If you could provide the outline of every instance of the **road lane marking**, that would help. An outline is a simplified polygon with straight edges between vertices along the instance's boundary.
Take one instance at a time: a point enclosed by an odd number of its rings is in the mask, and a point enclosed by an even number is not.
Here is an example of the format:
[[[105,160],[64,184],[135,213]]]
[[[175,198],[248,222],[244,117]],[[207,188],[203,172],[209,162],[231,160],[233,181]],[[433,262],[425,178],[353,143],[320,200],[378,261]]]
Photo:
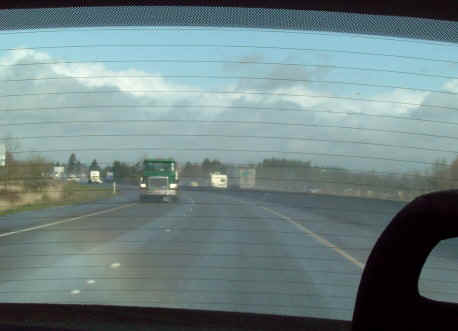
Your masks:
[[[326,239],[320,236],[309,229],[305,226],[295,221],[289,217],[278,212],[272,209],[267,207],[261,206],[261,208],[282,218],[298,228],[298,229],[307,234],[311,236],[317,241],[328,248],[333,250],[340,255],[361,269],[364,269],[364,264],[340,248],[330,242]]]
[[[136,205],[136,203],[130,203],[132,204],[123,205],[119,207],[112,208],[96,212],[75,217],[58,221],[53,222],[44,224],[37,226],[21,229],[14,231],[2,233],[0,234],[0,238],[10,236],[16,234],[37,230],[53,226],[67,223],[71,222],[85,218],[99,215],[111,212],[129,207]]]
[[[87,280],[87,284],[91,285],[96,283],[96,281],[91,279],[89,280]]]
[[[195,205],[195,201],[190,197],[189,198],[191,202],[190,211],[191,213],[193,210],[193,205]]]
[[[74,290],[72,290],[71,293],[72,295],[76,295],[80,294],[80,290],[76,289]]]
[[[257,206],[262,208],[267,211],[279,217],[293,225],[301,231],[312,237],[317,241],[326,247],[334,251],[341,256],[347,260],[361,269],[364,269],[364,264],[337,246],[331,243],[331,242],[312,231],[305,226],[295,221],[291,218],[270,208],[263,206]],[[244,204],[251,205],[256,205],[231,197],[232,200],[237,201]]]

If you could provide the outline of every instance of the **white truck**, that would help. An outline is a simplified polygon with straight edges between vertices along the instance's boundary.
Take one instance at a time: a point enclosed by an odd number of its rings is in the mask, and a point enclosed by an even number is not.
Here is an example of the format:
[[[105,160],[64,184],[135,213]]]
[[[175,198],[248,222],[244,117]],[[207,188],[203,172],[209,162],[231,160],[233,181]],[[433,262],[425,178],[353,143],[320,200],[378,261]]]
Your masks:
[[[93,171],[90,171],[89,181],[88,182],[90,183],[101,184],[103,183],[100,177],[100,171],[96,170],[91,170]]]
[[[210,181],[211,187],[223,189],[226,189],[228,186],[228,176],[224,174],[218,173],[220,172],[210,173]]]
[[[255,187],[256,181],[256,169],[254,168],[241,168],[240,171],[240,188],[243,189],[252,189]]]
[[[230,180],[229,186],[233,188],[240,189],[254,189],[256,186],[256,169],[252,167],[244,166],[235,166],[228,168],[228,172]]]
[[[65,172],[65,167],[63,166],[54,166],[53,169],[53,177],[56,179],[60,179],[64,178]]]

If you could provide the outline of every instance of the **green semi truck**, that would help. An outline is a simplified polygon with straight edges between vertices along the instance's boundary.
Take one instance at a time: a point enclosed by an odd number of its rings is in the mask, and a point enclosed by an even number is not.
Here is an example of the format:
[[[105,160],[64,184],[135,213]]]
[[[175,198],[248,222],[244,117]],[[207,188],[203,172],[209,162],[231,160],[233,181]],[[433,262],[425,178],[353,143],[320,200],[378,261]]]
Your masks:
[[[164,159],[145,159],[143,162],[142,174],[140,178],[140,200],[143,201],[151,200],[160,201],[173,202],[178,200],[179,183],[177,165],[176,160]]]

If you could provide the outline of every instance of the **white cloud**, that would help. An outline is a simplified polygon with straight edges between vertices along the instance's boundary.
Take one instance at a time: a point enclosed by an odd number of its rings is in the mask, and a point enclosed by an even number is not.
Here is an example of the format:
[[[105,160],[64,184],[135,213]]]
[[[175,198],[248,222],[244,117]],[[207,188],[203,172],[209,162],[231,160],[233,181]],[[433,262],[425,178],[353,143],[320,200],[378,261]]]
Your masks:
[[[0,65],[5,66],[14,65],[20,63],[28,63],[22,61],[26,60],[33,60],[36,62],[47,62],[51,61],[51,57],[47,54],[42,52],[38,52],[30,49],[21,49],[19,48],[9,52],[0,59]]]
[[[383,114],[400,115],[404,115],[408,114],[414,110],[419,108],[422,103],[429,94],[429,92],[412,91],[403,89],[395,89],[387,93],[380,94],[375,96],[374,100],[387,101],[387,103],[374,102],[371,108],[375,113]]]
[[[151,97],[155,94],[147,91],[170,91],[184,89],[189,87],[167,83],[158,73],[149,74],[145,72],[133,69],[125,70],[116,72],[108,69],[102,64],[77,64],[55,64],[50,67],[55,74],[67,77],[73,77],[77,81],[90,88],[99,87],[111,87],[116,88],[123,92],[141,97]]]
[[[444,89],[447,91],[454,93],[458,93],[458,79],[453,79],[455,80],[451,80],[444,84]]]
[[[97,157],[108,162],[114,159],[134,159],[146,150],[135,151],[135,147],[163,148],[165,153],[173,154],[178,158],[198,160],[208,156],[230,161],[255,161],[265,157],[278,156],[311,159],[313,163],[381,169],[392,166],[401,169],[405,164],[386,164],[369,158],[374,156],[416,160],[427,162],[439,157],[452,155],[412,149],[375,146],[367,144],[332,143],[324,140],[346,140],[392,145],[445,148],[444,140],[427,137],[362,130],[366,128],[453,135],[456,127],[446,127],[428,123],[409,121],[408,117],[431,117],[420,104],[456,105],[456,97],[401,89],[386,90],[366,98],[388,102],[373,102],[345,99],[345,90],[340,91],[341,98],[325,98],[335,95],[329,90],[305,84],[301,79],[324,77],[326,72],[274,69],[262,76],[289,78],[295,79],[279,81],[242,80],[217,89],[227,93],[206,93],[197,80],[182,84],[167,79],[159,72],[148,72],[133,68],[125,70],[113,70],[103,64],[77,63],[63,63],[43,52],[22,49],[8,53],[0,58],[0,87],[2,95],[32,93],[38,95],[0,98],[0,109],[36,109],[32,112],[4,112],[0,124],[35,121],[68,121],[72,120],[103,121],[96,124],[50,125],[38,126],[9,126],[6,131],[15,136],[121,134],[125,137],[92,137],[51,139],[45,143],[39,139],[22,141],[22,148],[45,150],[89,148],[110,148],[116,150],[110,153],[94,152],[80,152],[83,161]],[[206,137],[134,137],[128,135],[149,133],[179,135],[209,134],[213,135],[242,136],[246,138]],[[189,148],[245,149],[253,151],[245,153],[209,152],[173,152],[174,148],[184,149]],[[154,120],[175,120],[189,120],[245,121],[244,125],[237,123],[215,124],[189,122],[154,122]],[[361,155],[369,159],[352,159],[312,156],[307,152]],[[406,116],[406,121],[374,116],[361,116],[327,113],[322,110],[380,115]],[[300,154],[280,155],[259,154],[254,151],[272,150],[295,152]],[[67,79],[41,80],[17,82],[6,81],[11,79],[58,77]],[[298,140],[255,139],[246,136],[296,137]],[[451,92],[457,88],[458,82],[451,80],[443,86]],[[458,112],[442,113],[447,119],[458,121]],[[47,154],[64,161],[69,152]],[[42,94],[43,92],[90,92],[86,94]],[[311,125],[316,124],[316,128],[297,125],[275,125],[270,122]],[[167,91],[167,93],[143,93],[149,90]],[[35,62],[48,63],[34,66],[22,64]],[[362,129],[346,129],[328,126],[354,127]],[[128,120],[145,120],[145,122],[128,122]],[[37,110],[43,107],[55,110]],[[119,93],[105,93],[115,90]],[[356,97],[349,92],[348,97]],[[175,91],[194,91],[184,93]]]

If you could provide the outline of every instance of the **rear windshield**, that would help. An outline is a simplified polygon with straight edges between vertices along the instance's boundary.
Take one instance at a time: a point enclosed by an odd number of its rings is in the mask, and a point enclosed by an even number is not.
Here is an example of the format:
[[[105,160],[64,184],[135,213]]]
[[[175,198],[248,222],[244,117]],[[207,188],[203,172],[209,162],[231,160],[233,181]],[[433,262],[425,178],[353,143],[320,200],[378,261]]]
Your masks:
[[[417,196],[434,191],[458,188],[458,45],[451,43],[363,34],[258,28],[203,27],[196,26],[60,28],[42,30],[0,31],[0,302],[102,304],[235,311],[351,320],[361,275],[372,247],[393,216]],[[420,283],[424,296],[458,302],[458,239],[453,239],[434,253]],[[99,169],[99,180],[91,179],[90,169]],[[303,21],[317,21],[321,17],[304,15]],[[148,191],[146,185],[166,190]],[[379,28],[397,26],[389,22]]]

